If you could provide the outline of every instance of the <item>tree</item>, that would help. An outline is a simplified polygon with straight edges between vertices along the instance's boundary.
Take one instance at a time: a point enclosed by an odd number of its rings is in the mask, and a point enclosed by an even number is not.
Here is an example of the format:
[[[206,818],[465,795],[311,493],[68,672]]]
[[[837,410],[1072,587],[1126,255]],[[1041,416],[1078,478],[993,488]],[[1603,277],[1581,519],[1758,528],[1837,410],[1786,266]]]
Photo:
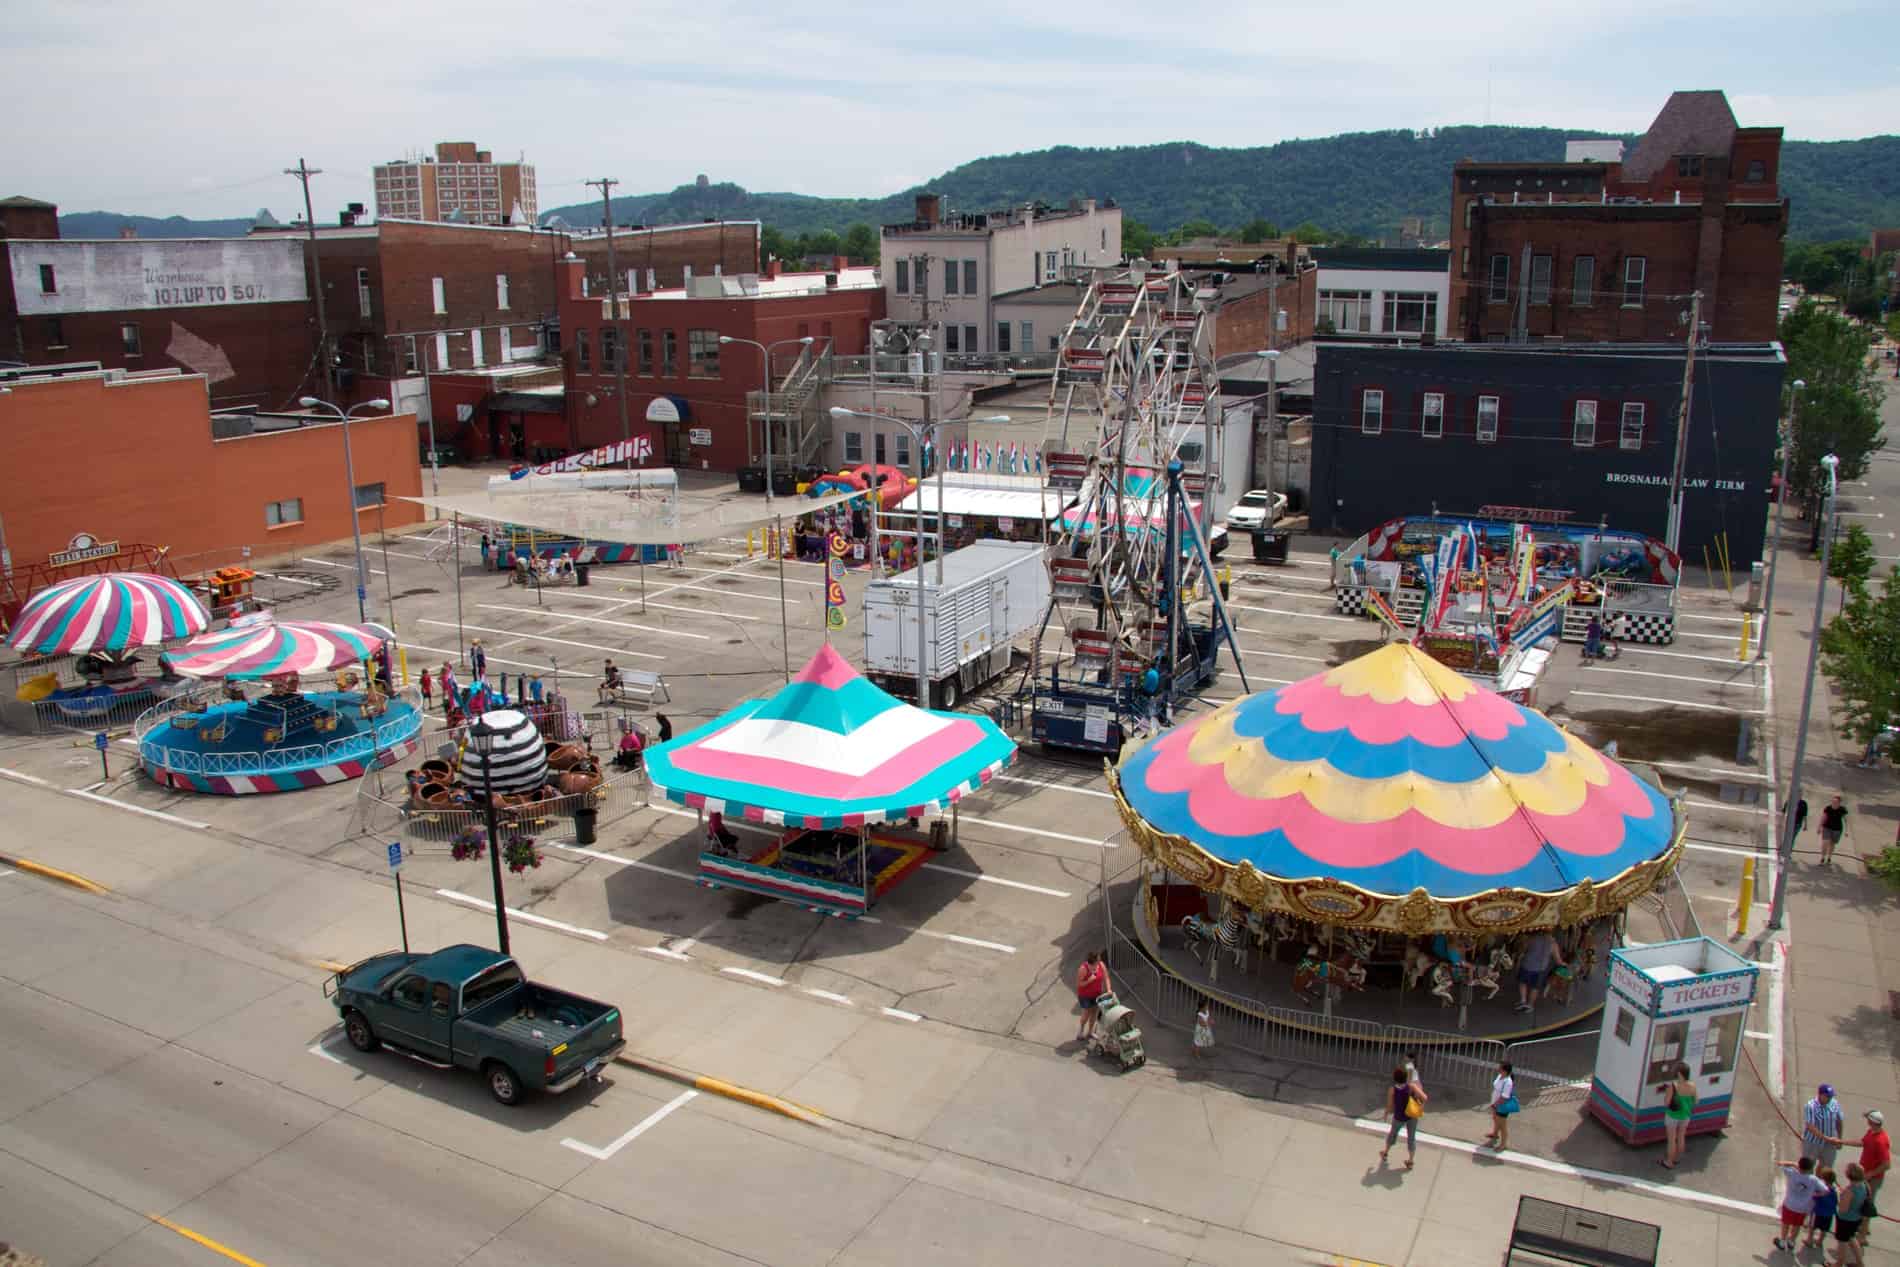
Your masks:
[[[795,249],[800,260],[816,257],[834,257],[842,253],[843,241],[835,232],[827,229],[799,236]]]
[[[1890,568],[1877,597],[1864,587],[1856,590],[1842,613],[1824,628],[1822,643],[1823,662],[1846,704],[1847,733],[1862,745],[1868,743],[1900,714],[1900,567]]]
[[[1784,377],[1783,411],[1785,417],[1794,380],[1803,380],[1806,385],[1795,411],[1794,448],[1788,468],[1791,491],[1814,509],[1822,490],[1820,459],[1831,451],[1839,458],[1839,480],[1846,481],[1862,478],[1874,453],[1884,446],[1879,415],[1881,389],[1868,359],[1872,334],[1852,320],[1805,300],[1781,322],[1780,337],[1787,351],[1788,368]]]
[[[1270,241],[1280,236],[1279,228],[1271,221],[1257,217],[1241,227],[1238,234],[1239,240],[1247,244],[1258,244]]]
[[[796,242],[779,229],[770,225],[763,227],[761,234],[761,265],[773,258],[785,260],[793,257],[797,249]]]
[[[1863,592],[1875,566],[1874,544],[1870,536],[1862,526],[1856,524],[1849,527],[1845,535],[1833,545],[1830,554],[1829,575],[1841,582],[1841,608],[1843,612],[1850,595]]]
[[[874,264],[878,262],[881,248],[881,237],[870,225],[861,222],[850,225],[842,240],[842,253],[858,264]]]
[[[1330,239],[1326,230],[1309,220],[1304,221],[1293,230],[1291,235],[1298,244],[1305,245],[1323,245]]]
[[[1124,258],[1146,257],[1150,255],[1157,241],[1156,236],[1148,226],[1141,221],[1125,214],[1122,221],[1121,252]]]

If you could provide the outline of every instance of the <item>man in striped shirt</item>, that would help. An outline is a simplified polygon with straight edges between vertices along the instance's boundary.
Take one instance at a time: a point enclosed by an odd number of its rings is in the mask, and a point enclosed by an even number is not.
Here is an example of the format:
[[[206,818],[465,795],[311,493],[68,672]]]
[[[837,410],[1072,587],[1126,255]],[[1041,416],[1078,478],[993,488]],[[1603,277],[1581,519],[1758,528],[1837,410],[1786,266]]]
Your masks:
[[[1804,1126],[1802,1138],[1802,1156],[1815,1158],[1817,1169],[1832,1167],[1838,1150],[1837,1142],[1843,1128],[1843,1115],[1831,1085],[1821,1083],[1815,1097],[1807,1102],[1804,1111]]]

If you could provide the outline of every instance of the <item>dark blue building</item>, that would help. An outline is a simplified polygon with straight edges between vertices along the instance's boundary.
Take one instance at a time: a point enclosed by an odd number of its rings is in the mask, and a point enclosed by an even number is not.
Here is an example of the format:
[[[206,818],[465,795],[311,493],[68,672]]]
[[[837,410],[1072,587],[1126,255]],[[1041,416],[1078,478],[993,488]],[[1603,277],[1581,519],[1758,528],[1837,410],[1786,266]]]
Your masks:
[[[1574,521],[1596,521],[1665,538],[1685,353],[1681,345],[1519,344],[1372,345],[1320,343],[1314,376],[1311,519],[1317,533],[1353,537],[1395,516],[1430,513],[1477,513],[1488,507],[1519,508]],[[1762,557],[1770,481],[1775,469],[1779,396],[1786,360],[1778,343],[1714,345],[1696,353],[1680,550],[1695,565],[1723,532],[1734,567],[1742,568]]]

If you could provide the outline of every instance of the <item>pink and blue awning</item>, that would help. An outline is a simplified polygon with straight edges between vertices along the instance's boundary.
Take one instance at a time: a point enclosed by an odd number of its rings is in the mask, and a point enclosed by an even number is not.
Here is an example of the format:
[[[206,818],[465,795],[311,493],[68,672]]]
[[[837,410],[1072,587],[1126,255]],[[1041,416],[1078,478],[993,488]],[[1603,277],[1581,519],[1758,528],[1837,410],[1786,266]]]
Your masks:
[[[200,601],[181,582],[161,575],[139,572],[121,572],[75,578],[44,589],[28,598],[6,640],[7,645],[23,651],[47,655],[117,652],[158,645],[198,633],[210,626],[210,616]]]
[[[1016,746],[989,718],[960,713],[923,710],[901,702],[868,682],[827,644],[783,689],[763,700],[748,701],[703,726],[649,750],[646,759],[655,792],[674,803],[766,823],[815,828],[849,827],[935,815],[985,782],[1014,757]]]

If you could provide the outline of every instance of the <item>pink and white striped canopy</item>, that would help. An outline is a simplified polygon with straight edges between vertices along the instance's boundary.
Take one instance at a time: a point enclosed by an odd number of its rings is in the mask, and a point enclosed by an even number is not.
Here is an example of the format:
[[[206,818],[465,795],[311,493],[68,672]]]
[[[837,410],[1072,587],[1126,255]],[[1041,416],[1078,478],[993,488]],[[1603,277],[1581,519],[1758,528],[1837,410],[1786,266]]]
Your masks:
[[[283,674],[322,672],[358,663],[375,653],[385,639],[365,626],[313,621],[268,621],[200,635],[166,658],[176,673],[189,677],[265,678]]]
[[[7,645],[25,651],[49,655],[126,650],[157,645],[196,634],[208,628],[211,617],[199,600],[180,582],[161,575],[139,572],[123,572],[73,578],[31,595],[6,639]]]

